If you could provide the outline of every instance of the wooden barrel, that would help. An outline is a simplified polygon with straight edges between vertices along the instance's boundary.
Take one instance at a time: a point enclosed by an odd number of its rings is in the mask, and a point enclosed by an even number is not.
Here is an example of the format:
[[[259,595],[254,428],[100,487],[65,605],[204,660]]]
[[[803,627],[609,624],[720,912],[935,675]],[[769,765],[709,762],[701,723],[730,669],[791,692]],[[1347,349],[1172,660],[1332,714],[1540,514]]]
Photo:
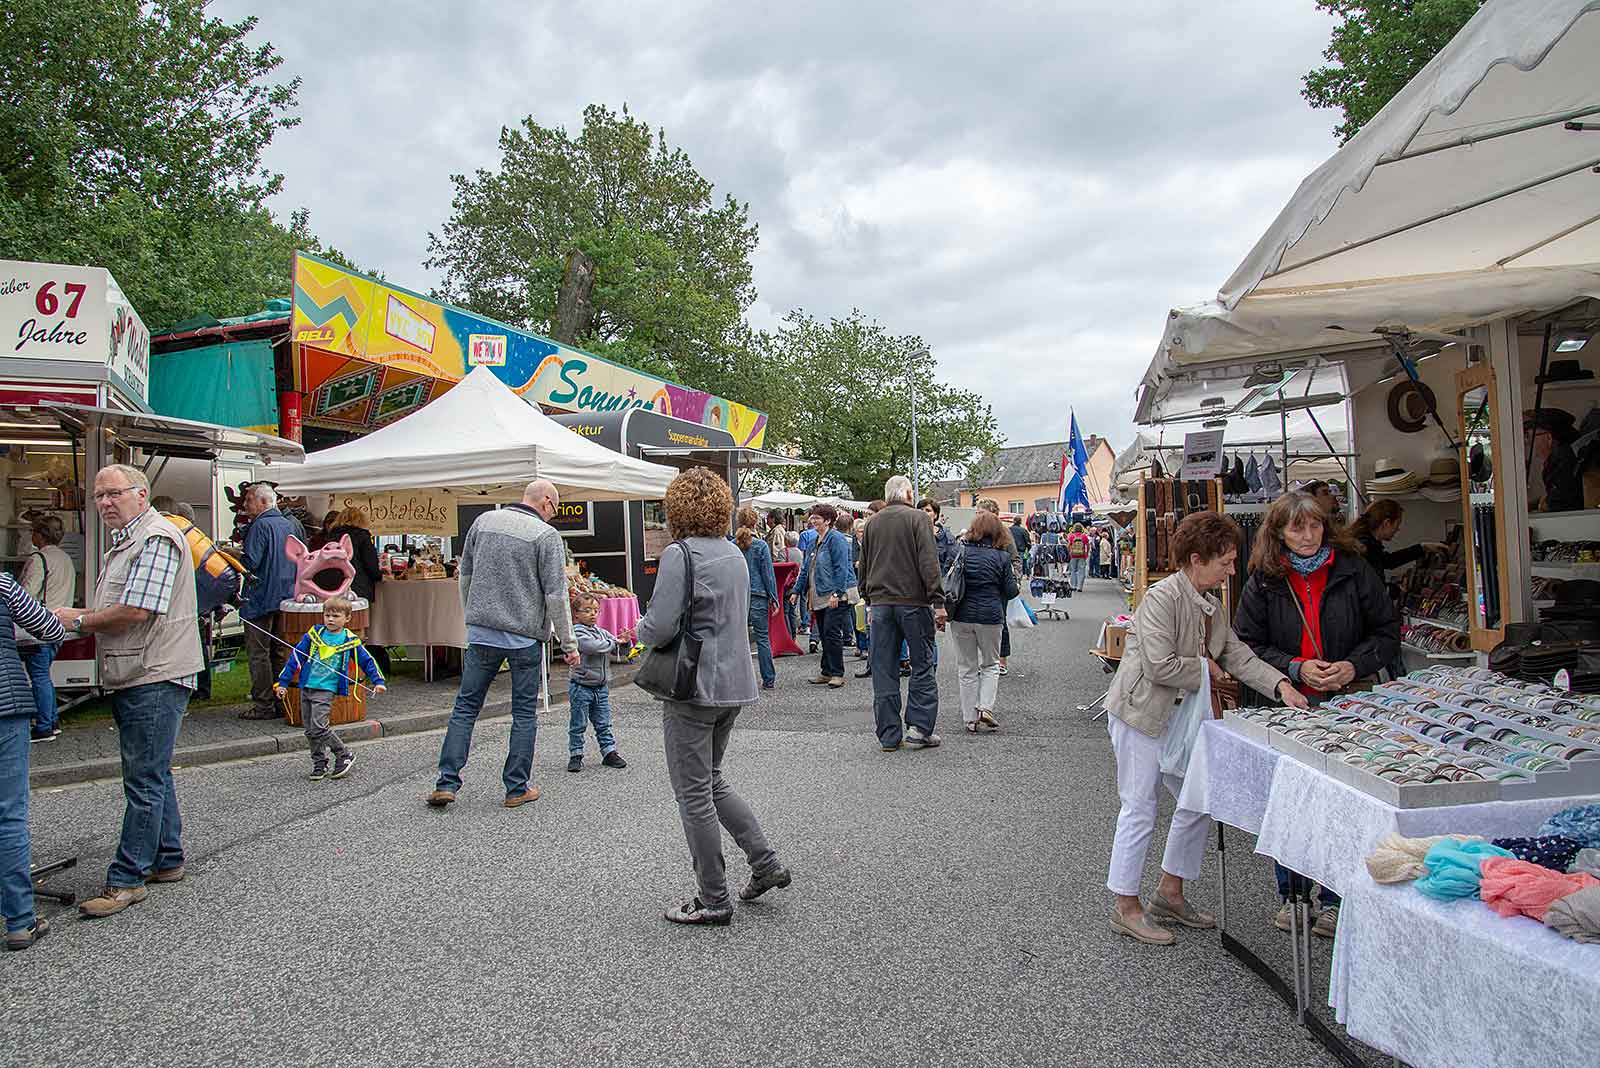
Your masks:
[[[284,601],[279,604],[277,637],[292,647],[313,627],[322,623],[324,615],[323,604],[289,601]],[[364,686],[351,685],[348,696],[335,696],[330,710],[330,723],[335,725],[363,721],[366,713]],[[347,628],[363,638],[369,622],[369,604],[365,599],[352,597],[353,610]],[[284,700],[288,721],[291,726],[302,726],[299,702],[300,692],[298,688],[289,688]],[[356,663],[352,660],[352,678],[362,679]]]

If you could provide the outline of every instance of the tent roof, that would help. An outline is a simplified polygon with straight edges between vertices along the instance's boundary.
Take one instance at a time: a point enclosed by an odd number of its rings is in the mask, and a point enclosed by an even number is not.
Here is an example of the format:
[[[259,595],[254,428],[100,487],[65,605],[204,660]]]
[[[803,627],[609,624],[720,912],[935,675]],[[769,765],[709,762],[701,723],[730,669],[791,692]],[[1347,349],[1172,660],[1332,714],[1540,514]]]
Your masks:
[[[527,482],[539,477],[553,482],[564,496],[586,500],[660,499],[678,470],[625,456],[570,431],[518,396],[486,368],[478,367],[442,396],[412,414],[349,443],[311,454],[304,463],[278,480],[281,493],[385,492],[429,489],[517,498]]]
[[[1593,75],[1593,56],[1600,51],[1600,0],[1493,0],[1349,142],[1309,176],[1210,303],[1172,311],[1145,381],[1147,394],[1180,365],[1366,348],[1380,353],[1378,327],[1451,331],[1509,315],[1558,308],[1600,293],[1600,214],[1595,211],[1600,134],[1567,126],[1600,117],[1600,83]]]

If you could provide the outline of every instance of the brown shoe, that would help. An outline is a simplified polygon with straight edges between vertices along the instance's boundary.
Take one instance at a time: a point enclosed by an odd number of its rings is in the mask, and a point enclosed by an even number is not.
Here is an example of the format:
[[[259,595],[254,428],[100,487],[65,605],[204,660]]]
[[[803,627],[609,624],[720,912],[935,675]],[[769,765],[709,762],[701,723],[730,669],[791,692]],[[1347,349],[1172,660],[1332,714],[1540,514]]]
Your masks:
[[[539,799],[540,793],[538,787],[530,787],[521,793],[509,796],[504,800],[504,808],[515,808]]]
[[[1110,926],[1113,931],[1145,944],[1156,945],[1172,945],[1176,940],[1172,932],[1152,923],[1142,910],[1138,915],[1130,919],[1126,917],[1114,907],[1110,916]]]
[[[186,877],[186,872],[183,864],[172,868],[156,871],[147,879],[147,883],[161,884],[182,882]]]
[[[144,886],[132,887],[118,887],[106,886],[98,896],[85,900],[79,904],[80,915],[86,918],[101,918],[119,913],[131,905],[144,901],[149,892]]]
[[[845,684],[845,679],[842,677],[831,677],[826,684],[832,688],[842,688]]]
[[[825,675],[820,675],[806,681],[813,685],[831,685],[833,682],[833,677]]]
[[[456,795],[450,791],[437,789],[425,798],[427,804],[432,807],[443,808],[456,800]]]

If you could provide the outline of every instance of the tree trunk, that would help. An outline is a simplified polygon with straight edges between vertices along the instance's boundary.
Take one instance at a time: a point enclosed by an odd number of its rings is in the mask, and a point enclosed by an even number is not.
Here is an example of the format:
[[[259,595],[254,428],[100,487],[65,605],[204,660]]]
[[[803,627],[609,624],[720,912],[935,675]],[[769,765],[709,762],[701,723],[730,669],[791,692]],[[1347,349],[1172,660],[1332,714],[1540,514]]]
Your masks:
[[[555,340],[567,345],[577,345],[580,338],[586,336],[595,313],[590,299],[595,281],[595,262],[580,250],[574,249],[569,253],[557,303],[553,335]]]

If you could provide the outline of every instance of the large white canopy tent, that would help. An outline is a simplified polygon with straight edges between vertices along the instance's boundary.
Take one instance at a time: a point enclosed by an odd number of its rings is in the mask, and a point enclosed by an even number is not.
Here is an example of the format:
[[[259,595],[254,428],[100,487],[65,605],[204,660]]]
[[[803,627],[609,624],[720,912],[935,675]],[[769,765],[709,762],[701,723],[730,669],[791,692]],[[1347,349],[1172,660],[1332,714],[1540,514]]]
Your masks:
[[[1211,302],[1170,312],[1156,356],[1146,373],[1137,418],[1142,423],[1158,417],[1175,379],[1196,366],[1286,358],[1337,360],[1390,352],[1379,328],[1452,331],[1527,312],[1558,309],[1600,294],[1600,108],[1600,80],[1594,76],[1594,57],[1600,53],[1600,0],[1490,0],[1440,53],[1353,139],[1310,175]]]
[[[423,489],[478,496],[491,500],[516,500],[528,482],[539,477],[553,482],[565,498],[595,501],[660,500],[678,469],[618,454],[565,428],[522,399],[485,368],[479,367],[439,398],[414,413],[351,442],[309,455],[305,464],[273,474],[282,493],[374,493]]]

